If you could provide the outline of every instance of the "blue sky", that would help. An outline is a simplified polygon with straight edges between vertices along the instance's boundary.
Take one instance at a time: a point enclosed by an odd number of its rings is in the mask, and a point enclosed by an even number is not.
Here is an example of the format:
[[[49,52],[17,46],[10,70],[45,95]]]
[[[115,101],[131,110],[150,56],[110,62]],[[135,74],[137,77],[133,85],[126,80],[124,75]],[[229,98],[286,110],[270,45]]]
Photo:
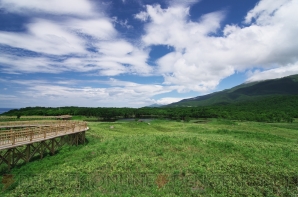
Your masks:
[[[0,107],[15,108],[34,106],[56,107],[62,106],[113,107],[141,107],[153,104],[168,104],[185,98],[194,97],[233,87],[241,83],[281,77],[298,73],[298,0],[292,0],[224,0],[166,0],[162,1],[146,0],[25,0],[0,0]]]

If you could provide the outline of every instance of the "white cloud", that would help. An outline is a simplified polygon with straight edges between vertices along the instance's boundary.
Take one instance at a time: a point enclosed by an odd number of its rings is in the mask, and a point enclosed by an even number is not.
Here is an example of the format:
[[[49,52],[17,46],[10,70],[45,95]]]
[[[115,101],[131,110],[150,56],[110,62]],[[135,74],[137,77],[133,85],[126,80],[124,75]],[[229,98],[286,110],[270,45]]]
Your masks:
[[[35,106],[67,106],[72,105],[89,106],[99,106],[108,107],[112,106],[125,107],[140,107],[149,105],[156,102],[150,98],[153,96],[170,92],[176,87],[157,85],[151,85],[134,83],[127,81],[122,81],[112,78],[109,81],[75,80],[70,81],[61,79],[52,81],[44,80],[5,80],[3,83],[20,85],[21,90],[16,92],[14,100],[20,104],[25,102]],[[99,84],[109,85],[109,87],[102,88]],[[93,84],[92,87],[83,85],[86,83]],[[3,96],[2,100],[11,97]],[[166,102],[164,99],[157,102]],[[119,102],[119,98],[121,98],[121,102]]]
[[[72,0],[62,0],[64,1],[57,0],[53,0],[49,1],[45,0],[28,0],[24,1],[14,0],[0,0],[0,8],[4,9],[10,12],[16,13],[27,14],[31,14],[35,12],[38,13],[42,13],[42,14],[46,13],[58,15],[69,15],[84,16],[84,17],[88,16],[92,16],[95,14],[94,10],[94,6],[90,1],[82,0],[76,0],[75,2]]]
[[[178,91],[182,92],[192,90],[200,92],[207,92],[215,88],[221,80],[231,75],[237,71],[242,72],[254,68],[259,68],[267,70],[292,64],[298,60],[298,40],[296,39],[298,32],[298,1],[292,0],[263,0],[246,15],[246,26],[242,27],[235,25],[227,25],[221,30],[221,21],[224,19],[224,12],[218,12],[210,13],[203,16],[197,21],[191,21],[189,15],[189,7],[183,5],[175,4],[167,8],[163,9],[158,5],[153,6],[147,5],[146,9],[146,13],[138,13],[142,15],[149,14],[149,23],[145,26],[146,34],[141,38],[146,46],[158,45],[168,45],[174,47],[174,52],[169,53],[162,57],[157,61],[158,65],[158,73],[164,76],[165,84],[175,85],[179,87]],[[224,35],[220,35],[220,30]]]
[[[113,25],[110,19],[103,17],[98,18],[86,19],[72,19],[68,20],[61,24],[62,26],[66,27],[70,30],[71,30],[84,34],[90,35],[99,40],[109,40],[113,39],[117,36],[117,32],[113,26]]]
[[[114,23],[116,23],[122,26],[123,27],[127,28],[128,29],[132,29],[133,27],[133,26],[128,24],[128,20],[127,19],[123,20],[117,18],[119,17],[113,16],[115,17],[112,17]]]
[[[88,18],[79,18],[80,15],[64,17],[63,20],[58,21],[54,20],[48,20],[37,18],[26,24],[27,32],[20,32],[16,33],[12,32],[0,31],[0,43],[8,46],[38,53],[40,57],[23,56],[22,51],[18,54],[7,51],[3,51],[2,57],[0,57],[0,62],[3,65],[2,72],[9,73],[20,73],[24,72],[29,73],[43,72],[56,73],[60,73],[69,71],[82,72],[88,72],[93,71],[99,75],[108,76],[113,76],[127,73],[131,74],[150,75],[153,70],[146,62],[148,58],[148,53],[121,38],[113,25],[111,20],[104,16],[96,14]],[[39,9],[40,4],[35,5],[34,1],[30,1],[25,10],[23,3],[16,5],[18,1],[11,1],[18,9],[7,8],[7,1],[3,1],[3,7],[11,11],[16,11],[29,12],[29,8],[34,10]],[[61,8],[61,12],[65,11],[65,15],[68,11]],[[88,48],[92,48],[93,52],[89,52]],[[83,3],[90,3],[88,0]],[[76,14],[75,10],[72,14]],[[85,9],[83,5],[82,9]]]
[[[199,2],[201,0],[182,0],[184,1],[178,0],[170,0],[168,4],[171,6],[182,6],[187,7]]]
[[[161,105],[167,105],[172,103],[177,102],[185,98],[166,97],[156,100],[154,100],[154,103]]]
[[[277,68],[264,71],[260,72],[261,71],[257,71],[249,74],[251,75],[247,80],[247,82],[259,81],[271,79],[280,78],[291,75],[298,74],[298,62],[294,63],[296,64],[291,64],[286,66]]]
[[[98,62],[98,64],[97,65],[101,67],[100,72],[99,70],[99,75],[108,76],[115,76],[120,74],[127,73],[128,71],[128,69],[124,66],[123,65],[116,62],[115,62],[109,61],[111,62]]]
[[[1,72],[6,73],[14,74],[29,73],[60,73],[72,71],[77,72],[93,72],[93,74],[104,76],[115,76],[121,74],[127,74],[127,73],[143,75],[148,75],[152,72],[152,68],[144,62],[146,61],[147,57],[147,53],[142,52],[135,48],[133,48],[133,51],[127,54],[122,53],[125,47],[121,50],[121,45],[120,43],[118,52],[113,52],[109,53],[107,49],[105,54],[84,55],[77,57],[69,57],[64,60],[58,60],[52,59],[48,57],[31,57],[17,56],[3,53],[0,57],[0,62],[2,65]],[[106,44],[109,45],[110,41]]]
[[[271,5],[276,5],[275,10],[271,6],[269,10],[274,10],[274,12],[267,12],[266,7],[262,7],[263,11],[259,11],[260,12],[257,16],[255,22],[244,28],[234,27],[234,31],[228,35],[225,41],[229,46],[229,50],[230,54],[238,52],[241,57],[242,61],[237,61],[234,60],[233,64],[237,64],[237,63],[246,68],[251,67],[256,65],[264,68],[287,65],[287,64],[296,62],[298,59],[298,55],[297,51],[298,47],[298,42],[296,38],[298,30],[298,25],[297,21],[298,15],[296,8],[298,8],[298,1],[278,1],[284,3],[280,6],[281,3],[276,4],[274,3]],[[263,5],[262,2],[268,3],[268,0],[259,2],[259,5]],[[258,10],[262,8],[257,5]]]
[[[0,100],[3,101],[10,101],[15,100],[18,98],[14,95],[2,94],[0,96]]]
[[[34,0],[23,1],[13,0],[0,0],[0,9],[13,13],[23,14],[28,16],[32,13],[34,17],[25,25],[26,31],[22,32],[16,32],[0,31],[0,44],[12,47],[17,50],[2,50],[0,60],[2,73],[44,73],[85,72],[89,74],[103,76],[112,76],[130,74],[146,76],[155,74],[164,77],[164,84],[141,84],[125,81],[119,81],[114,78],[106,82],[99,82],[110,86],[104,89],[99,86],[86,87],[80,84],[75,80],[68,82],[61,80],[56,82],[42,81],[28,82],[21,84],[21,80],[14,82],[25,86],[19,94],[26,97],[23,102],[45,105],[55,105],[55,101],[62,105],[70,105],[69,100],[73,101],[72,105],[78,102],[82,105],[139,106],[144,106],[154,102],[159,103],[176,102],[178,98],[167,98],[156,100],[152,99],[153,96],[175,90],[179,92],[194,91],[207,93],[216,88],[220,81],[236,72],[242,72],[255,69],[266,70],[258,73],[256,72],[247,80],[250,81],[298,73],[297,69],[298,55],[298,0],[261,0],[258,5],[246,14],[244,27],[230,24],[223,27],[221,24],[225,16],[224,12],[218,11],[203,15],[197,20],[191,20],[189,14],[190,6],[198,1],[193,0],[185,1],[170,1],[167,8],[162,9],[160,5],[147,5],[145,10],[133,16],[137,19],[146,22],[144,34],[140,40],[129,41],[117,31],[113,24],[118,23],[129,28],[128,21],[108,18],[102,11],[98,11],[91,1],[79,0],[75,2],[68,0],[62,1],[54,0],[50,1]],[[147,64],[149,51],[153,45],[165,45],[173,47],[174,51],[167,54],[156,61],[156,68]],[[55,16],[46,20],[41,18],[43,14]],[[52,99],[48,104],[41,104],[46,101],[46,97]],[[33,100],[25,95],[33,95]],[[23,55],[24,51],[30,55]]]
[[[99,65],[101,65],[103,61],[104,62],[115,62],[122,65],[123,69],[125,67],[129,73],[135,73],[141,75],[149,75],[152,73],[153,69],[146,62],[148,57],[148,53],[139,49],[134,47],[128,43],[126,42],[122,42],[124,43],[119,42],[115,43],[111,42],[106,44],[104,43],[100,43],[98,44],[103,46],[101,47],[99,51],[105,54],[97,59]],[[114,50],[115,48],[113,47],[115,47],[119,50]]]
[[[133,50],[133,46],[129,43],[123,40],[121,41],[103,43],[99,43],[100,47],[99,52],[104,54],[106,55],[110,55],[123,56],[132,52]],[[118,50],[115,50],[116,49]]]
[[[50,60],[46,58],[38,57],[33,58],[27,57],[17,56],[6,54],[2,54],[0,57],[0,62],[2,65],[1,72],[4,73],[16,74],[27,73],[32,73],[36,72],[43,73],[59,73],[65,71],[65,69],[54,66],[55,63]]]
[[[192,45],[197,44],[200,40],[205,38],[209,33],[213,33],[217,31],[220,26],[220,21],[223,19],[222,12],[216,12],[207,14],[201,17],[200,22],[195,22],[189,21],[189,7],[171,7],[167,9],[162,9],[159,4],[154,6],[147,6],[147,13],[149,14],[151,21],[146,27],[146,33],[142,39],[146,45],[154,45],[163,44],[173,46],[177,51],[183,51]]]
[[[161,9],[160,6],[147,6],[147,13],[150,15],[152,22],[147,25],[146,30],[146,34],[142,39],[146,45],[169,45],[174,47],[175,51],[164,56],[157,61],[159,68],[158,72],[164,76],[165,84],[170,84],[177,85],[180,87],[177,91],[182,92],[192,90],[201,92],[205,92],[215,88],[218,84],[220,79],[234,73],[234,69],[230,66],[221,67],[219,62],[215,64],[212,52],[213,48],[210,43],[213,38],[208,38],[208,34],[216,32],[220,26],[220,22],[223,18],[222,13],[218,12],[208,14],[201,17],[200,22],[193,22],[188,20],[188,16],[189,8],[181,7],[177,6],[166,9]]]
[[[149,17],[149,14],[146,12],[142,11],[137,14],[135,14],[134,18],[135,16],[135,18],[140,20],[143,21],[147,21]]]
[[[290,2],[292,0],[262,0],[251,10],[248,12],[245,18],[245,23],[251,23],[253,19],[257,21],[257,23],[261,24],[264,23],[266,24],[267,22],[274,13],[284,5]]]
[[[38,19],[27,25],[28,32],[24,33],[16,33],[0,31],[0,43],[3,44],[36,52],[57,55],[62,55],[74,53],[85,53],[86,51],[84,47],[84,42],[80,38],[68,31],[62,26],[58,24],[51,21],[43,20]]]

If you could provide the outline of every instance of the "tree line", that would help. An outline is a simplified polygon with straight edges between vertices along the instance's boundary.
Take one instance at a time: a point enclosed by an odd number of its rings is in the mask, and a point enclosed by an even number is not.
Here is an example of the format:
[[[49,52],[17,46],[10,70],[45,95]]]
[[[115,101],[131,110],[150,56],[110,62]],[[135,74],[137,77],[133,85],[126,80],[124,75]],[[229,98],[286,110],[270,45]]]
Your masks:
[[[166,107],[152,108],[148,107],[138,108],[122,108],[100,107],[78,107],[74,106],[60,107],[52,108],[54,107],[29,107],[11,110],[1,115],[18,116],[31,116],[35,115],[46,116],[57,116],[66,114],[76,116],[96,117],[99,119],[108,120],[122,118],[140,118],[144,117],[163,118],[188,121],[189,119],[206,118],[220,118],[236,120],[240,120],[266,122],[293,122],[294,118],[298,118],[298,96],[272,96],[266,98],[243,102],[228,104],[221,104],[209,106],[193,107]]]

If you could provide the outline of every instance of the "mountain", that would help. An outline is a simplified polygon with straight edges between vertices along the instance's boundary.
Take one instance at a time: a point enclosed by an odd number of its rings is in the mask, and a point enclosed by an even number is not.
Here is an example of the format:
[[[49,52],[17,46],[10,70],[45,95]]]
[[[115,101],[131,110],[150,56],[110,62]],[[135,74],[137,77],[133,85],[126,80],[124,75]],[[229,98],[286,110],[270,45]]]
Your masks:
[[[246,83],[233,87],[233,88],[205,95],[187,99],[182,100],[178,102],[167,105],[166,107],[183,107],[202,106],[219,105],[223,105],[245,101],[250,101],[265,98],[269,96],[286,95],[298,95],[298,75],[292,75],[286,77],[275,79]]]

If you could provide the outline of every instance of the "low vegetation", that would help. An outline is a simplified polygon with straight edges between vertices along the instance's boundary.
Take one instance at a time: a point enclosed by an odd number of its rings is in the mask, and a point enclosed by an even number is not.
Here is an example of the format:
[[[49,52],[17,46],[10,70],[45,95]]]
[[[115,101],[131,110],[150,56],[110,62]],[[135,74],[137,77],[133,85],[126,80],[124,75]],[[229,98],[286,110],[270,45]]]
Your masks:
[[[36,160],[25,165],[15,167],[9,172],[5,171],[5,166],[0,166],[2,177],[2,191],[4,196],[298,196],[298,122],[288,123],[267,123],[240,121],[233,121],[225,119],[198,119],[187,122],[162,120],[154,120],[150,122],[131,121],[127,122],[88,122],[90,129],[87,133],[88,144],[77,146],[66,146],[53,156],[47,156],[41,160]]]

